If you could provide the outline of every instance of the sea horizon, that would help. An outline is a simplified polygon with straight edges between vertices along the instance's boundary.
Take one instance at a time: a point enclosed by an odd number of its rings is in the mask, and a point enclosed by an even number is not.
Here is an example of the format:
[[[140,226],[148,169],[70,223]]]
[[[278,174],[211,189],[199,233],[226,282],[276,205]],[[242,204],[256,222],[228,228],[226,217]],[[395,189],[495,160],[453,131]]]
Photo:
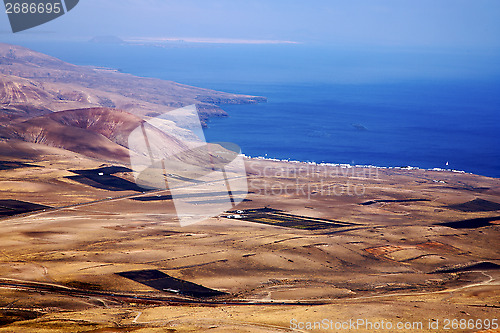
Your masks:
[[[127,44],[119,45],[84,42],[56,42],[42,43],[30,42],[21,45],[78,65],[107,67],[142,77],[152,77],[227,92],[268,97],[268,103],[240,105],[221,105],[230,117],[210,118],[204,133],[208,141],[215,142],[226,141],[238,144],[246,156],[308,162],[357,165],[370,165],[380,167],[415,167],[426,169],[458,170],[493,177],[500,177],[500,128],[500,97],[494,92],[500,83],[500,66],[486,51],[481,63],[467,63],[471,56],[459,51],[434,51],[432,55],[413,50],[377,49],[368,54],[366,50],[345,50],[314,45],[210,45],[186,47],[164,47]]]

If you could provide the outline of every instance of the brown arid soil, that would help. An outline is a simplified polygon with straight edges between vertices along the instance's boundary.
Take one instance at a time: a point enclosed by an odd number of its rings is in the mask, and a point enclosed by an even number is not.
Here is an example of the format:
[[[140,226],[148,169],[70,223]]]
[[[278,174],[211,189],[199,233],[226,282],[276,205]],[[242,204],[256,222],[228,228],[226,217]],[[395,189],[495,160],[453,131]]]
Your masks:
[[[465,212],[447,207],[478,199],[500,203],[500,180],[467,174],[418,170],[397,170],[311,166],[307,164],[247,159],[250,193],[237,209],[241,211],[264,208],[273,209],[293,217],[338,221],[332,228],[312,230],[227,218],[227,213],[187,227],[179,227],[169,192],[109,191],[64,178],[72,173],[68,171],[101,167],[99,162],[79,154],[31,143],[19,143],[11,148],[18,161],[29,165],[0,171],[0,192],[3,200],[17,200],[52,207],[39,211],[3,217],[0,245],[2,332],[86,331],[93,332],[191,332],[202,331],[227,332],[325,331],[324,326],[300,330],[297,325],[325,321],[329,323],[363,320],[373,322],[412,323],[412,329],[393,330],[414,332],[422,322],[425,332],[445,332],[446,320],[474,319],[474,323],[498,317],[500,264],[498,243],[499,227],[495,219],[486,226],[457,229],[440,225],[445,222],[498,217],[498,211]],[[200,298],[182,295],[169,290],[159,290],[116,274],[140,270],[155,270],[226,294],[219,296]],[[438,330],[426,330],[432,320],[439,322]],[[372,332],[371,328],[360,325],[351,331]],[[158,195],[162,200],[133,200]],[[7,157],[8,144],[2,143],[2,156]],[[132,177],[124,172],[116,176],[128,179]],[[455,329],[459,332],[481,331],[472,329]],[[441,272],[452,267],[454,272]]]
[[[138,153],[127,149],[127,134],[145,120],[177,107],[196,104],[205,117],[221,115],[219,104],[262,102],[260,97],[228,94],[151,79],[141,79],[113,71],[78,67],[25,49],[2,44],[0,50],[0,225],[0,332],[434,332],[499,332],[500,284],[500,179],[457,172],[322,165],[245,158],[249,195],[234,209],[181,228],[169,190],[143,190],[135,184],[129,157]],[[208,197],[192,191],[193,200],[202,207],[220,199],[220,192]],[[159,141],[176,150],[179,143],[166,135]],[[195,153],[185,159],[199,161],[204,157]],[[166,122],[164,129],[179,130]]]

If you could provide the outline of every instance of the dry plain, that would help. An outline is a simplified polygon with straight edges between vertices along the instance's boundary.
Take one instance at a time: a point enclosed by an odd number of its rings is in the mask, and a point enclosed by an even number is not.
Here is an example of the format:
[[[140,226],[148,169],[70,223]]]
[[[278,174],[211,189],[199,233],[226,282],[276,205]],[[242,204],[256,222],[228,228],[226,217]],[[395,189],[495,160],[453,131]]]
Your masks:
[[[196,103],[202,122],[210,117],[226,115],[219,105],[264,102],[264,97],[230,94],[153,79],[139,78],[116,71],[76,66],[21,47],[0,43],[0,322],[0,332],[345,332],[494,332],[500,308],[499,265],[500,180],[458,172],[317,165],[246,158],[249,192],[246,200],[232,210],[186,227],[180,227],[169,191],[145,191],[134,184],[129,157],[136,153],[126,145],[129,132],[146,121],[180,107]],[[190,194],[201,209],[220,198],[221,192],[207,197],[194,191]],[[164,123],[164,132],[179,130],[170,123]],[[179,148],[165,137],[169,149]]]
[[[250,159],[246,160],[250,192],[245,201],[238,206],[239,218],[227,218],[227,213],[187,227],[179,227],[168,191],[141,192],[130,190],[109,190],[74,179],[72,170],[103,168],[102,162],[68,151],[35,144],[1,142],[2,156],[27,165],[5,167],[0,173],[0,192],[3,200],[15,200],[47,206],[44,210],[3,217],[1,239],[1,303],[4,325],[0,332],[86,331],[97,332],[184,332],[209,330],[215,332],[274,332],[300,330],[297,325],[330,320],[334,323],[362,319],[373,322],[422,323],[424,331],[447,331],[443,326],[446,319],[486,320],[498,318],[499,294],[498,204],[500,196],[500,180],[474,175],[441,171],[353,168]],[[117,275],[122,272],[155,270],[224,293],[213,297],[198,297],[180,294],[175,290],[163,290]],[[265,218],[250,219],[250,212],[256,209],[268,211]],[[439,330],[426,330],[429,320],[439,320]],[[122,180],[132,180],[128,172],[114,174]],[[360,326],[350,331],[371,332],[370,328]],[[306,219],[313,224],[307,228],[300,224]],[[482,331],[477,328],[452,331]],[[326,331],[319,327],[307,331]],[[288,224],[280,224],[284,215]],[[394,331],[417,331],[413,328]]]

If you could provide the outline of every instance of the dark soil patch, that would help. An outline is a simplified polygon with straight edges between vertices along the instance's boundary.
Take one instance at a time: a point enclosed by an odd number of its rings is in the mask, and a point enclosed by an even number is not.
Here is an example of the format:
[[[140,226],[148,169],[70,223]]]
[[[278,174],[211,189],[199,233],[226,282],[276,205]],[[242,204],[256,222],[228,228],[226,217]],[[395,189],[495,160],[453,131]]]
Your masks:
[[[193,193],[188,193],[180,195],[176,195],[176,198],[189,198],[210,197],[223,195],[227,196],[229,192],[225,191],[220,191],[219,192],[215,192]],[[138,201],[146,202],[153,201],[162,201],[171,200],[173,199],[172,195],[159,195],[155,196],[144,196],[135,198],[131,198],[131,200]],[[231,193],[235,195],[242,194],[246,194],[246,192],[242,191],[234,191]]]
[[[69,170],[78,176],[70,176],[64,177],[83,184],[88,185],[93,187],[110,191],[133,191],[142,192],[146,190],[135,183],[113,175],[113,174],[121,172],[132,172],[131,169],[123,167],[111,166],[113,167],[104,167],[96,169],[82,170]]]
[[[139,271],[133,271],[117,273],[116,274],[161,291],[165,291],[193,297],[202,298],[212,297],[226,295],[226,293],[205,287],[197,284],[172,277],[158,270],[141,270]]]
[[[43,314],[36,312],[27,310],[7,309],[3,309],[1,310],[0,311],[0,327],[8,325],[17,321],[19,321],[30,320],[35,319],[43,315]]]
[[[303,216],[284,213],[283,211],[265,207],[265,208],[244,210],[240,211],[229,211],[234,215],[226,215],[225,218],[234,218],[239,215],[238,219],[253,222],[284,227],[308,230],[318,230],[336,228],[351,226],[355,224],[350,223],[326,219]]]
[[[79,281],[70,281],[65,283],[65,285],[69,287],[78,289],[83,290],[103,290],[103,288],[99,285],[91,283]]]
[[[465,212],[472,212],[493,211],[500,210],[500,203],[498,203],[482,199],[476,198],[474,200],[460,204],[450,205],[446,207],[448,208]]]
[[[473,229],[488,226],[493,224],[491,222],[500,220],[500,216],[495,216],[497,217],[481,218],[477,218],[458,221],[441,223],[436,224],[436,225],[440,225],[456,229]]]
[[[488,187],[476,187],[465,185],[463,186],[443,186],[438,188],[445,189],[449,189],[461,191],[466,190],[466,191],[482,193],[491,189]]]
[[[0,170],[7,170],[21,168],[34,167],[38,167],[40,166],[25,163],[19,162],[4,161],[0,161]]]
[[[49,237],[55,235],[60,235],[65,234],[61,232],[47,231],[29,231],[27,232],[23,232],[23,234],[29,237],[34,238],[40,238]]]
[[[53,208],[49,206],[40,205],[33,203],[16,200],[0,200],[0,217],[17,215],[40,210]]]
[[[427,199],[389,199],[387,200],[373,200],[361,203],[359,204],[362,205],[371,205],[377,203],[396,203],[415,202],[422,202],[431,201]]]
[[[484,261],[486,262],[481,262],[463,265],[458,266],[450,268],[446,268],[438,269],[432,272],[433,273],[452,273],[465,272],[471,271],[494,270],[498,270],[500,269],[500,265],[497,264],[492,262],[488,262]]]

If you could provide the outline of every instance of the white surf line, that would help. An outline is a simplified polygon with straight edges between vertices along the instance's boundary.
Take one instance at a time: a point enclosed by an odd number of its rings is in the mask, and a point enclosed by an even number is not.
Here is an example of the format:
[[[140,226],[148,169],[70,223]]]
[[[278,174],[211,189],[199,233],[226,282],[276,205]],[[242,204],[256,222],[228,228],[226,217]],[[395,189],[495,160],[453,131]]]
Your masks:
[[[366,165],[362,165],[342,163],[321,162],[309,161],[304,161],[285,159],[272,158],[259,156],[249,156],[245,155],[243,156],[251,160],[261,160],[279,162],[287,162],[295,164],[305,164],[315,166],[321,166],[338,167],[350,169],[351,168],[362,168],[386,170],[419,170],[428,171],[447,172],[476,175],[473,173],[462,170],[449,169],[437,168],[439,167],[431,168],[423,168],[411,166],[402,167],[394,166],[384,166]]]

